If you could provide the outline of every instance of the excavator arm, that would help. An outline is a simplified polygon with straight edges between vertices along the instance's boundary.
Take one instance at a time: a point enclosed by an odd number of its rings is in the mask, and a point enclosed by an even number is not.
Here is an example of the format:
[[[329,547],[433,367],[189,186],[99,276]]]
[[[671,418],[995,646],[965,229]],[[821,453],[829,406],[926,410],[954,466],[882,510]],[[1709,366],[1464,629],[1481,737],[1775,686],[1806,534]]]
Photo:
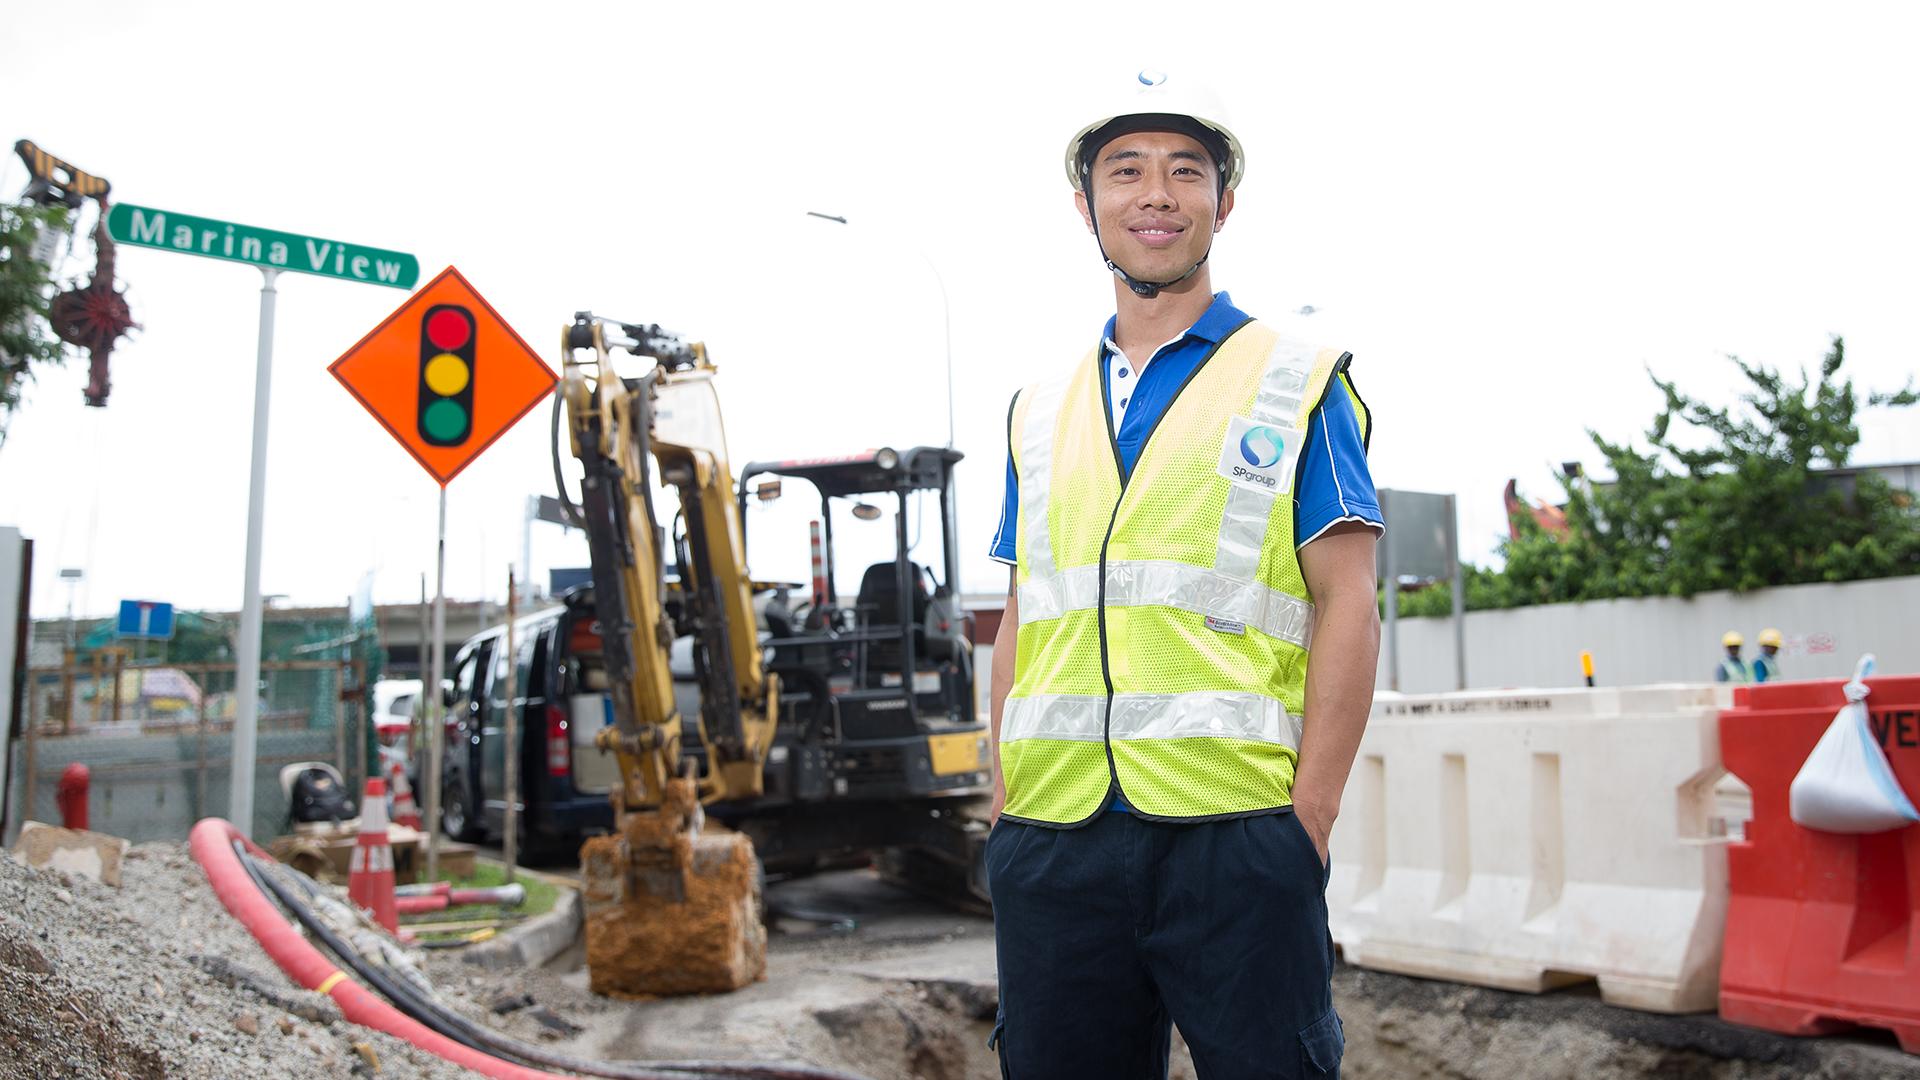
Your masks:
[[[597,735],[597,746],[616,755],[622,779],[614,794],[618,834],[589,841],[582,855],[588,881],[588,961],[595,988],[607,992],[664,993],[735,988],[764,969],[764,934],[751,901],[757,875],[739,872],[754,857],[745,836],[705,829],[702,803],[759,796],[778,715],[778,680],[764,670],[720,413],[705,348],[651,326],[612,321],[583,312],[563,331],[563,393],[572,451],[583,467],[580,513],[589,548],[614,724]],[[691,633],[702,708],[693,725],[708,764],[696,775],[682,752],[685,721],[676,707],[669,661],[672,642]],[[676,494],[685,531],[676,544],[677,587],[665,575],[667,535],[655,507],[655,477]],[[614,367],[616,350],[654,362],[643,375],[625,378]],[[679,620],[669,615],[669,594],[678,587]]]

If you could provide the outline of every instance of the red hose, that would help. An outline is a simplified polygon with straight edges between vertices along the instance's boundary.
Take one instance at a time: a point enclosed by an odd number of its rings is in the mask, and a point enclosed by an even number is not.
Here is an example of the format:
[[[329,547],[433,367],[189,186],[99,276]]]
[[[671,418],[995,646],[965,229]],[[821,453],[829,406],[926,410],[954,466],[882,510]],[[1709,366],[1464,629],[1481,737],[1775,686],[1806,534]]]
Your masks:
[[[201,820],[190,833],[190,850],[225,907],[248,929],[277,964],[301,986],[331,996],[347,1020],[397,1037],[441,1058],[499,1080],[579,1080],[571,1076],[522,1067],[473,1049],[428,1029],[348,977],[295,929],[273,901],[256,887],[230,845],[238,837],[257,855],[271,859],[223,819],[210,818]]]
[[[400,915],[419,914],[442,910],[449,906],[449,895],[444,893],[424,896],[402,896],[396,898],[396,913]]]

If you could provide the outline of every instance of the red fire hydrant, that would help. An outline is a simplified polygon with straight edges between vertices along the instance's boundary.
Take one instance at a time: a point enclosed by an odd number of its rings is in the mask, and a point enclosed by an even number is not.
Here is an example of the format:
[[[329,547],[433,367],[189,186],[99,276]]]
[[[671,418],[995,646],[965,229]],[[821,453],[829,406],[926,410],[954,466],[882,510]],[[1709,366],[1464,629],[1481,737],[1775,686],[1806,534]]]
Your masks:
[[[85,764],[76,762],[68,765],[63,771],[57,787],[57,801],[63,825],[69,829],[86,830],[89,826],[88,812],[90,777],[90,770]]]

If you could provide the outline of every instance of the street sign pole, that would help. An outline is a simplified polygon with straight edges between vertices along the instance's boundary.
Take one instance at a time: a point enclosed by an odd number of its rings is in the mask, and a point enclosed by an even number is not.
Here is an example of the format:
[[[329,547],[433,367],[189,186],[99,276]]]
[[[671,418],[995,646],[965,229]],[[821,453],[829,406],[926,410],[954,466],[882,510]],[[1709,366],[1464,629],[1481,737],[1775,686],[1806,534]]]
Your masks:
[[[229,800],[229,819],[244,835],[252,835],[263,612],[260,582],[272,347],[277,276],[285,270],[410,290],[419,278],[418,260],[409,254],[117,202],[106,215],[107,234],[117,243],[243,263],[259,267],[263,276],[256,375],[244,593],[236,657],[236,701]]]
[[[277,270],[263,267],[253,420],[253,433],[242,614],[237,650],[235,694],[236,715],[232,737],[232,772],[230,782],[229,819],[243,834],[252,837],[256,748],[258,688],[260,677],[263,612],[260,586],[272,352]]]
[[[444,675],[445,599],[445,571],[447,495],[443,484],[439,497],[436,585],[432,616],[431,655],[429,666],[429,682],[425,689],[430,706],[428,733],[428,773],[425,779],[427,802],[426,812],[427,878],[429,882],[438,880],[439,839],[445,728],[445,697],[442,687]]]

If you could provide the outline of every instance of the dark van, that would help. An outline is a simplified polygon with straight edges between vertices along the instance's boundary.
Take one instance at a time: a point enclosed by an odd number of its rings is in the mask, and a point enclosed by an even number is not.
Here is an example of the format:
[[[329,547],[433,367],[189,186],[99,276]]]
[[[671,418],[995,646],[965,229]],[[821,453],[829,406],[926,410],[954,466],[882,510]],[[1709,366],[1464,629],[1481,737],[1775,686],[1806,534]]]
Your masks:
[[[608,796],[618,776],[614,758],[594,750],[593,737],[612,717],[607,713],[605,671],[595,663],[599,649],[589,591],[563,596],[561,604],[518,619],[515,629],[516,702],[521,710],[520,774],[522,839],[531,857],[571,855],[585,836],[610,830],[613,820]],[[504,623],[468,640],[457,654],[452,669],[442,790],[442,824],[448,835],[475,843],[503,834],[505,813],[505,727],[508,660]]]

